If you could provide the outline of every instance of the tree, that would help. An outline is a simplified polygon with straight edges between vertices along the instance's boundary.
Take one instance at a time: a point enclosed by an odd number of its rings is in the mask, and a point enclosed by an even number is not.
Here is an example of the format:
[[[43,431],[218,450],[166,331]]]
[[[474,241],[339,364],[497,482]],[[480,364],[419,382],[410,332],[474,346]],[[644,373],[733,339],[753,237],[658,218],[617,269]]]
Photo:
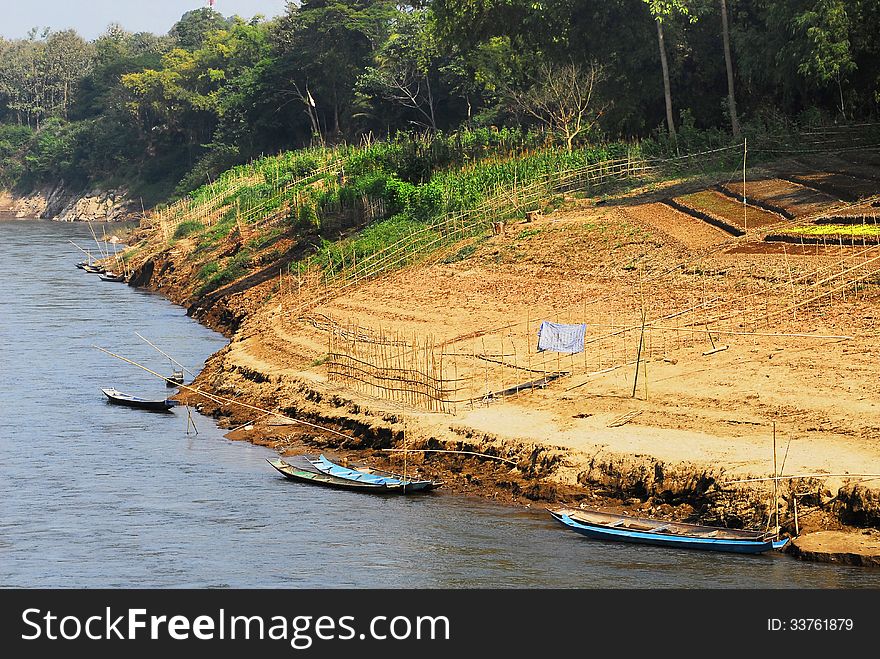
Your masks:
[[[129,96],[128,107],[141,125],[144,135],[150,135],[151,144],[154,149],[159,138],[169,141],[180,140],[192,149],[198,147],[210,139],[222,114],[227,110],[226,91],[268,54],[268,43],[265,28],[259,25],[251,25],[239,19],[203,37],[202,46],[193,51],[175,48],[163,56],[160,68],[122,75],[122,84]]]
[[[368,94],[372,93],[401,106],[415,111],[422,117],[418,123],[433,130],[437,129],[436,109],[437,101],[435,91],[432,87],[432,79],[438,72],[440,58],[435,37],[430,30],[425,12],[400,13],[393,23],[390,35],[376,53],[376,66],[368,67],[358,80],[357,87]]]
[[[169,35],[176,39],[178,47],[192,51],[201,47],[210,34],[228,26],[228,22],[220,13],[209,7],[204,7],[184,13],[180,20],[172,26]]]
[[[594,104],[597,87],[604,77],[604,69],[594,62],[585,68],[573,63],[558,65],[550,63],[543,64],[539,71],[539,77],[523,92],[510,90],[510,97],[522,112],[532,116],[551,130],[560,133],[565,141],[567,149],[571,151],[575,138],[591,130],[604,110]]]
[[[372,61],[375,53],[386,40],[392,22],[398,14],[396,3],[386,0],[304,0],[299,7],[291,3],[276,32],[276,48],[280,53],[279,67],[287,70],[288,76],[303,93],[294,92],[292,84],[288,83],[288,94],[298,102],[307,91],[311,96],[312,107],[325,133],[333,142],[353,133],[351,124],[357,80]]]
[[[663,21],[676,14],[689,16],[689,9],[684,0],[642,0],[647,6],[655,22],[656,26],[661,63],[668,130],[671,137],[675,140],[676,136],[671,94],[670,77],[663,32]],[[690,16],[691,21],[696,17]]]
[[[740,129],[737,114],[734,89],[734,82],[733,69],[731,57],[727,7],[726,0],[720,0],[721,7],[722,31],[723,45],[726,69],[728,88],[728,105],[730,117],[732,133],[735,137],[740,135]]]
[[[27,38],[10,42],[0,53],[0,92],[6,96],[8,109],[14,113],[19,124],[24,119],[27,124],[39,128],[45,117],[56,116],[66,118],[72,97],[80,81],[90,70],[94,58],[93,48],[72,30],[54,33],[47,30],[39,33],[33,28]]]
[[[795,16],[789,25],[792,32],[801,37],[792,43],[792,50],[799,63],[797,67],[798,73],[819,85],[834,83],[837,88],[839,99],[838,109],[843,117],[847,118],[843,90],[843,79],[856,68],[852,53],[849,32],[851,27],[845,0],[817,0],[811,7]]]
[[[72,99],[81,81],[91,70],[95,57],[95,48],[72,29],[50,33],[46,39],[42,59],[50,89],[50,108],[66,120]]]

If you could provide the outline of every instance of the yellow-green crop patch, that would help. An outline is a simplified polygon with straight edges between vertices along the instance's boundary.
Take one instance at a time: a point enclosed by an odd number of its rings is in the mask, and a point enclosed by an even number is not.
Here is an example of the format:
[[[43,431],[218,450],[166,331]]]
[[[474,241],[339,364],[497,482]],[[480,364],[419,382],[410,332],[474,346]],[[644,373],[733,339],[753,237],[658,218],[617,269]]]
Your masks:
[[[786,233],[800,235],[820,236],[831,235],[836,236],[840,235],[845,236],[880,236],[880,225],[874,224],[816,224],[810,225],[793,227],[786,230]]]

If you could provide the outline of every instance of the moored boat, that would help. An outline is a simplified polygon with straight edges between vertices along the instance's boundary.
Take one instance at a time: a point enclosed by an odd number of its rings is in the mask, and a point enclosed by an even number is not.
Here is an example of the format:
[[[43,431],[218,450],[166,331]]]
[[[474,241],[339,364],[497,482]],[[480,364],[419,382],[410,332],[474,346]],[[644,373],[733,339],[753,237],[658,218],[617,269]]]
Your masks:
[[[291,479],[339,488],[366,492],[403,494],[417,492],[423,492],[441,486],[441,482],[431,481],[416,481],[403,478],[391,473],[365,467],[350,469],[331,462],[323,457],[301,455],[294,456],[288,460],[268,459],[269,463],[287,477]],[[333,473],[327,470],[327,465],[333,465]]]
[[[385,493],[392,492],[388,488],[372,483],[360,482],[335,477],[313,469],[308,469],[303,465],[295,465],[278,458],[267,458],[267,462],[288,479],[313,484],[340,489]]]
[[[99,273],[99,277],[102,281],[115,282],[125,282],[125,275],[111,272],[107,271],[108,272]]]
[[[176,401],[168,399],[146,399],[129,395],[112,388],[100,389],[107,397],[110,403],[141,409],[156,411],[167,411],[176,405]]]
[[[106,272],[105,268],[103,266],[88,264],[84,264],[82,268],[85,271],[91,273],[102,274]]]
[[[426,491],[441,486],[441,482],[430,480],[413,480],[396,473],[386,471],[366,466],[350,467],[340,465],[329,460],[323,454],[317,457],[306,457],[309,463],[320,472],[340,478],[357,482],[374,483],[392,489],[409,492]]]
[[[773,549],[780,550],[788,543],[788,538],[778,539],[771,534],[758,531],[724,528],[658,520],[622,515],[589,509],[559,509],[550,511],[552,516],[572,530],[593,539],[656,545],[670,547],[740,553],[762,553]]]
[[[181,385],[184,383],[184,374],[183,370],[178,369],[173,371],[171,376],[170,376],[165,379],[166,382],[166,386],[171,387]]]

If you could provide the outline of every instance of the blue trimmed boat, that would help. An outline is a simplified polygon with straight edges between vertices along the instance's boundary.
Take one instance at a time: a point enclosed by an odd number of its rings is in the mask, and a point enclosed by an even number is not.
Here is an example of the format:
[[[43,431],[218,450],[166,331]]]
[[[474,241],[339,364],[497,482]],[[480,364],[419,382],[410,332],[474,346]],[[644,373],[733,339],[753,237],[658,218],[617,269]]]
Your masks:
[[[390,491],[382,486],[371,483],[363,483],[335,477],[318,471],[302,464],[297,465],[277,458],[267,458],[268,463],[288,479],[303,482],[335,488],[359,491],[386,492]]]
[[[773,550],[781,550],[790,539],[775,539],[772,534],[755,531],[714,527],[620,515],[589,509],[561,509],[550,512],[553,517],[571,529],[592,539],[647,544],[669,547],[739,553],[755,554]]]
[[[410,480],[399,474],[365,466],[351,467],[340,465],[331,461],[322,454],[317,457],[304,457],[313,468],[321,473],[337,478],[354,482],[375,485],[384,488],[389,491],[406,492],[417,492],[430,490],[440,486],[441,482],[430,480]]]

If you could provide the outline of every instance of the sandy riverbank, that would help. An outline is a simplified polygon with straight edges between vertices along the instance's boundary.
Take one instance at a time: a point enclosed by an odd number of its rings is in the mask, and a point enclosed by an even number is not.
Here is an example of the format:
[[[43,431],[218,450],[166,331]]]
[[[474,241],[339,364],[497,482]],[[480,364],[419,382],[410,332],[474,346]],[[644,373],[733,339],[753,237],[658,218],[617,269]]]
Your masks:
[[[737,237],[670,207],[631,197],[598,208],[589,200],[468,245],[466,249],[345,290],[304,307],[302,282],[280,276],[276,264],[203,297],[194,295],[196,277],[189,257],[196,247],[183,238],[169,247],[154,230],[143,230],[133,280],[188,306],[195,317],[230,336],[230,345],[212,358],[194,384],[199,389],[328,428],[290,424],[234,404],[218,405],[198,395],[182,397],[236,431],[233,437],[270,445],[282,454],[324,451],[401,470],[401,448],[407,447],[407,467],[444,482],[446,491],[478,494],[512,505],[580,504],[623,508],[635,513],[748,528],[767,528],[775,511],[770,483],[733,483],[772,475],[774,433],[777,469],[788,475],[813,475],[782,483],[779,493],[782,527],[792,533],[794,494],[800,503],[800,532],[852,530],[854,547],[864,545],[854,524],[877,525],[877,496],[838,496],[863,480],[860,474],[880,474],[880,404],[873,394],[879,376],[876,315],[880,297],[873,272],[856,277],[877,256],[872,252],[839,245],[770,249],[760,233]],[[444,411],[428,411],[413,400],[389,400],[376,388],[334,376],[328,369],[328,332],[353,330],[372,337],[430,339],[430,346],[440,346],[448,381],[460,382]],[[537,353],[534,336],[539,320],[587,323],[587,350],[573,357]],[[544,388],[523,390],[511,396],[488,395],[550,371],[565,374]],[[294,250],[294,239],[275,241],[275,251]],[[490,454],[502,460],[475,457],[465,452]],[[821,550],[800,553],[817,560]],[[642,311],[650,321],[642,331]]]

